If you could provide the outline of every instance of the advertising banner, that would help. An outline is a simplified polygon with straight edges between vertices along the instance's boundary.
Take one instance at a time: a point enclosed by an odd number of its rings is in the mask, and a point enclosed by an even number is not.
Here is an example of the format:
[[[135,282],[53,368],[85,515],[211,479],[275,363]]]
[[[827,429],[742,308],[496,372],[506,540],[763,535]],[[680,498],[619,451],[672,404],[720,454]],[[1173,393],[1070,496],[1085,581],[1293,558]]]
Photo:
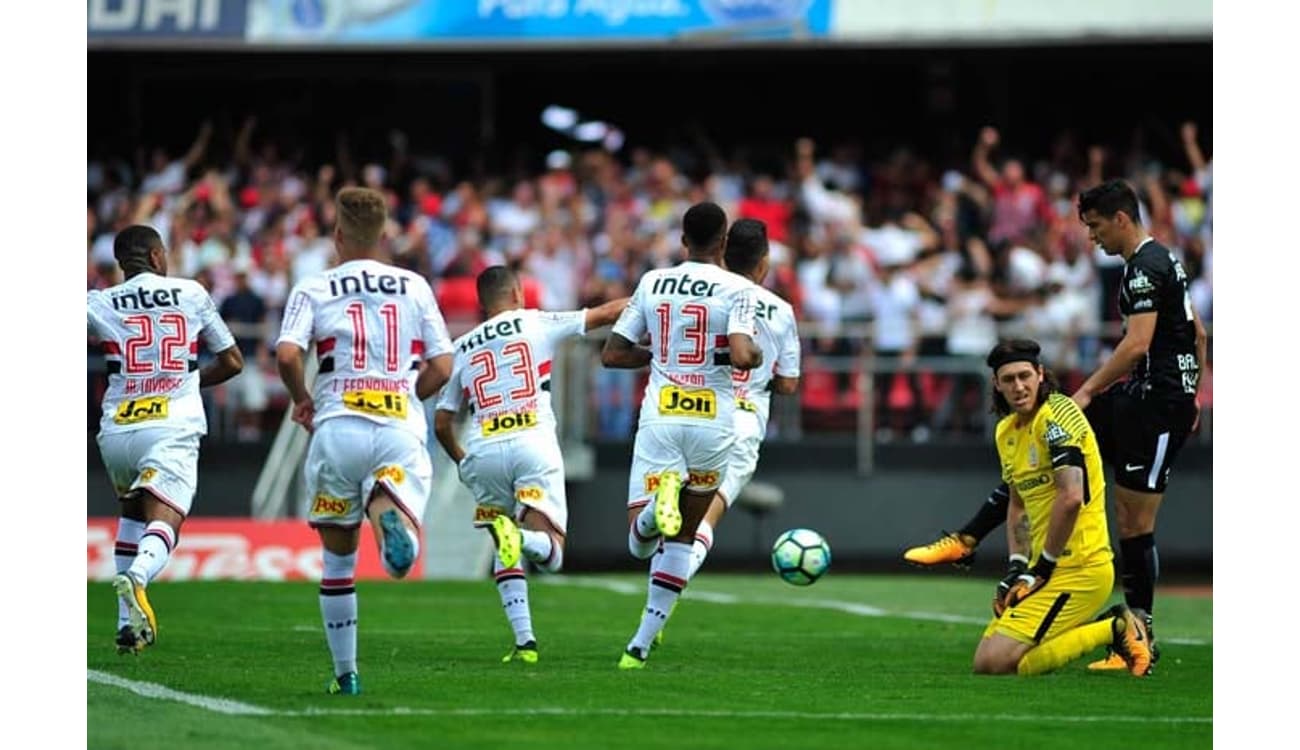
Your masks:
[[[252,0],[248,7],[248,43],[297,42],[352,44],[429,44],[465,42],[547,42],[659,41],[714,35],[724,38],[825,36],[829,28],[832,0],[466,0],[455,2],[433,0]]]
[[[140,39],[146,41],[171,40],[221,40],[242,41],[246,30],[246,0],[87,0],[88,38],[92,41],[101,40]]]
[[[185,522],[169,561],[157,580],[258,580],[262,581],[319,580],[321,576],[321,548],[318,534],[302,520],[261,521],[248,519],[193,518]],[[117,523],[116,518],[90,518],[87,524],[88,581],[109,581],[115,573],[114,548]],[[357,580],[389,578],[382,567],[372,530],[366,524],[362,529],[356,576]],[[423,578],[423,553],[407,578]]]

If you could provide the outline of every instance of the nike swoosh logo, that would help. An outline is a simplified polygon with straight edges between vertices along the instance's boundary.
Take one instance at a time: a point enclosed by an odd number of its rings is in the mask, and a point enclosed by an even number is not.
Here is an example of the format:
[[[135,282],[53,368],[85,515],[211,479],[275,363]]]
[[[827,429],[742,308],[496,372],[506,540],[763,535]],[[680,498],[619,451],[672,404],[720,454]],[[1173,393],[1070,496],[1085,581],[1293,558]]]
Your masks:
[[[1125,471],[1135,471],[1143,469],[1145,465],[1137,465],[1125,464]]]

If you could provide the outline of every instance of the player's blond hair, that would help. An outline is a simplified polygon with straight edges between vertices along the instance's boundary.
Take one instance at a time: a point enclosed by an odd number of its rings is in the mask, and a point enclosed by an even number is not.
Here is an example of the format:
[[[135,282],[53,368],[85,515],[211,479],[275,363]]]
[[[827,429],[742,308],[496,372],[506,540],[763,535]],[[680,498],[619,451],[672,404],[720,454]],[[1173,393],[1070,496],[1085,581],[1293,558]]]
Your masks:
[[[350,247],[361,250],[373,248],[378,244],[387,220],[387,202],[380,192],[369,188],[351,187],[340,190],[336,198],[337,216],[337,225],[341,238]]]

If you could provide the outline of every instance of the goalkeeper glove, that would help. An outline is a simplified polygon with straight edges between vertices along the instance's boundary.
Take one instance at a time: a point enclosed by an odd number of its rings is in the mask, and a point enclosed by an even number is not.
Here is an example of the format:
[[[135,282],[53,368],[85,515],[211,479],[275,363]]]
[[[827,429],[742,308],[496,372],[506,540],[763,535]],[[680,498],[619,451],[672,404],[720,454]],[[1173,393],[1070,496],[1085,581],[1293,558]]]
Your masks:
[[[1028,560],[1025,556],[1013,553],[1010,557],[1007,574],[1001,580],[997,586],[992,606],[995,617],[1000,617],[1005,610],[1003,602],[1007,594],[1022,574],[1028,570]]]
[[[1012,584],[1002,600],[1003,610],[1012,608],[1045,586],[1049,580],[1056,567],[1056,560],[1043,551],[1032,569],[1019,575]]]

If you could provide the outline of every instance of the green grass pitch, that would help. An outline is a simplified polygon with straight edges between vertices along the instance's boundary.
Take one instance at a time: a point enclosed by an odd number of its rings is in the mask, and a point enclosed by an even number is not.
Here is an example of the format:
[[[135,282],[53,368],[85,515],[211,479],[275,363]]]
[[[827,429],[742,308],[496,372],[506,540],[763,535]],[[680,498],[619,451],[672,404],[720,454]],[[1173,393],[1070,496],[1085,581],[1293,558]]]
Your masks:
[[[972,676],[970,665],[996,581],[972,577],[831,575],[809,588],[795,588],[769,576],[712,575],[707,569],[693,581],[644,671],[620,672],[615,666],[638,621],[647,583],[644,575],[530,577],[530,596],[542,660],[534,666],[499,662],[513,641],[492,582],[361,582],[359,654],[362,697],[325,696],[332,667],[321,626],[315,585],[229,582],[158,583],[149,588],[160,629],[157,645],[138,656],[118,656],[112,645],[115,604],[109,583],[88,583],[87,747],[284,748],[832,748],[1090,748],[1117,746],[1183,749],[1212,746],[1212,604],[1209,597],[1160,592],[1157,630],[1165,655],[1151,678],[1086,672],[1087,657],[1051,675],[1034,678]]]

